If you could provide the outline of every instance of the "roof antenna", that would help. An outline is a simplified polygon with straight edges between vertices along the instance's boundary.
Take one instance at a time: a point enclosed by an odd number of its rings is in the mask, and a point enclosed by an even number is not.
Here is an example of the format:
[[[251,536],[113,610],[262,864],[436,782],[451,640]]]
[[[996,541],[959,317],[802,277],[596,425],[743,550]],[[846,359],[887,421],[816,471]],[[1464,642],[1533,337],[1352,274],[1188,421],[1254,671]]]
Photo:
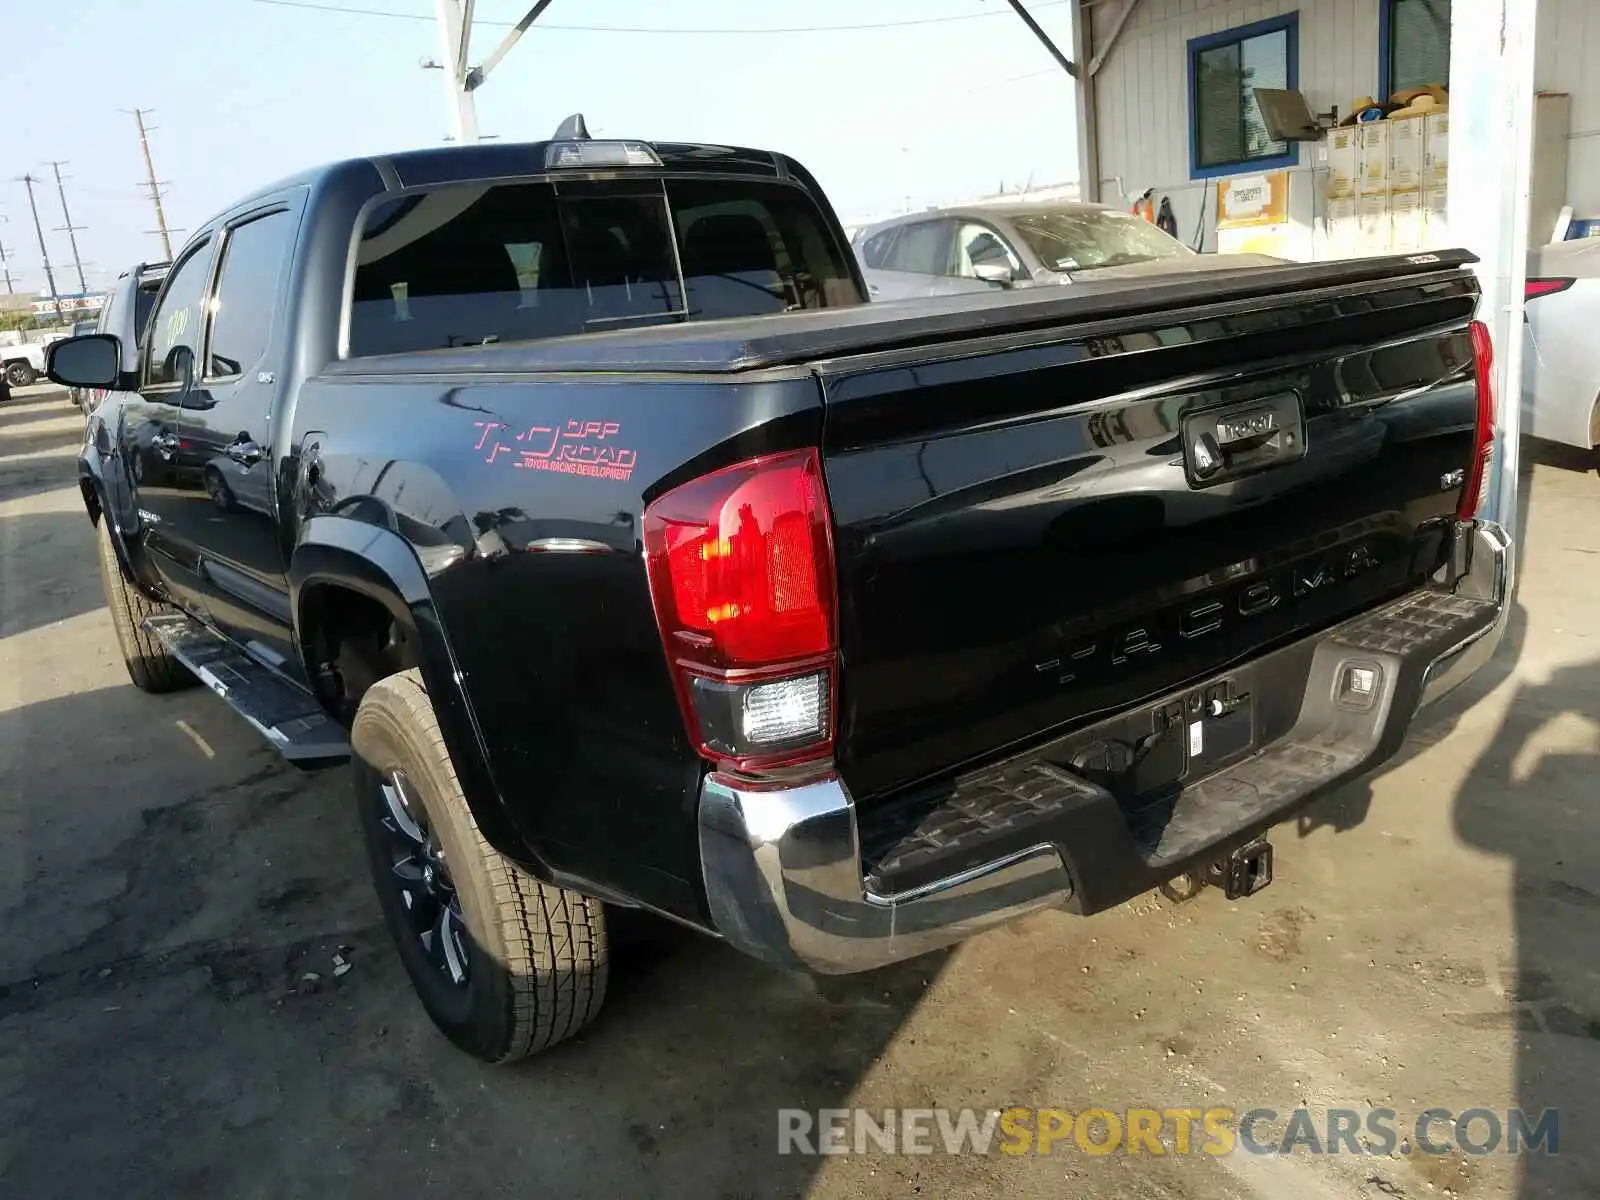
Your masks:
[[[582,113],[574,113],[564,120],[558,127],[552,139],[556,141],[590,140],[590,136]]]

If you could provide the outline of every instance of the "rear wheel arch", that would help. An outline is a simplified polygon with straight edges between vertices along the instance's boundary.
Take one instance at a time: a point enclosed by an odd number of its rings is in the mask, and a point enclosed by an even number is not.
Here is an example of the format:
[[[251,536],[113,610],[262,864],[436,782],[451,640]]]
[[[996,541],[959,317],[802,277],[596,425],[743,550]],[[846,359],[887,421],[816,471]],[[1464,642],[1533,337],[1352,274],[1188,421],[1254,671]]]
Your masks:
[[[482,833],[496,849],[546,879],[549,868],[514,828],[501,802],[471,710],[420,565],[409,545],[394,532],[351,519],[323,517],[312,520],[291,558],[289,577],[295,643],[327,714],[349,727],[365,690],[379,680],[410,669],[417,670],[432,705],[462,791]]]

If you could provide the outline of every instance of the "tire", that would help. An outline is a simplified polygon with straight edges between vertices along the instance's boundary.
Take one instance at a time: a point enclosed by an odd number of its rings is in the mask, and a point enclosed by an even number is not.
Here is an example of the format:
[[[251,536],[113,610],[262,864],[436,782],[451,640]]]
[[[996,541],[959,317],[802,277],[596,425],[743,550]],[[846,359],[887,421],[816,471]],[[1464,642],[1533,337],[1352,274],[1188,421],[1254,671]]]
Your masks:
[[[97,526],[98,549],[104,593],[118,643],[129,675],[135,686],[148,693],[165,693],[189,687],[198,682],[191,672],[154,637],[140,627],[144,618],[174,611],[170,606],[151,600],[129,585],[124,577],[111,540],[107,518],[102,517]]]
[[[609,976],[605,911],[599,901],[538,881],[491,847],[482,835],[460,789],[420,675],[415,669],[378,680],[362,697],[352,728],[355,791],[374,882],[391,936],[422,1005],[436,1026],[460,1049],[491,1063],[509,1063],[557,1044],[587,1026],[602,1006]],[[465,980],[456,981],[434,947],[446,941],[427,914],[417,914],[427,902],[414,881],[408,888],[396,882],[412,859],[399,860],[395,808],[383,793],[403,779],[404,811],[439,853],[423,860],[447,868],[449,903],[432,896],[435,911],[451,910],[465,933],[454,944],[465,947]],[[433,941],[424,941],[422,926],[433,928]]]
[[[27,362],[13,362],[5,367],[5,379],[11,387],[25,387],[34,383],[38,377],[36,373]]]

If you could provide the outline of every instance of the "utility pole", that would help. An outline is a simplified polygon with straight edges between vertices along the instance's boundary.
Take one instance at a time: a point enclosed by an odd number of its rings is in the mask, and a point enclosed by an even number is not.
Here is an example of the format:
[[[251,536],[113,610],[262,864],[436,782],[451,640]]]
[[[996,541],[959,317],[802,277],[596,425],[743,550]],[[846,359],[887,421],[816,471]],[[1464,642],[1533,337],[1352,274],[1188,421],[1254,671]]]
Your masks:
[[[451,131],[456,144],[470,144],[479,140],[479,135],[474,97],[466,85],[467,71],[466,62],[471,33],[473,0],[436,0],[435,5],[445,74],[451,109]]]
[[[14,280],[9,270],[8,256],[15,251],[6,249],[1,243],[0,243],[0,274],[3,278],[8,294],[15,295]],[[0,222],[9,223],[9,218],[0,214]]]
[[[56,287],[44,237],[44,231],[41,223],[33,190],[33,184],[38,181],[28,173],[19,179],[26,187],[36,231],[42,261],[50,296],[53,301],[58,321],[63,319],[60,299]]]
[[[474,143],[480,140],[474,94],[485,81],[488,75],[550,4],[553,0],[536,0],[480,67],[468,67],[474,0],[434,0],[443,62],[426,62],[423,66],[441,68],[445,71],[450,110],[452,134],[457,145]]]
[[[171,261],[173,255],[169,233],[183,231],[169,228],[164,215],[161,190],[164,182],[157,180],[147,136],[150,128],[145,125],[144,116],[151,111],[137,108],[132,110],[120,110],[134,115],[138,126],[142,151],[147,170],[147,184],[156,215],[157,229],[148,232],[157,233],[161,238],[165,260]]]
[[[80,287],[80,296],[87,296],[88,290],[81,259],[75,236],[78,230],[84,228],[73,225],[65,194],[63,178],[60,171],[61,161],[52,160],[47,164],[52,166],[65,223],[55,231],[68,233],[75,267]]]

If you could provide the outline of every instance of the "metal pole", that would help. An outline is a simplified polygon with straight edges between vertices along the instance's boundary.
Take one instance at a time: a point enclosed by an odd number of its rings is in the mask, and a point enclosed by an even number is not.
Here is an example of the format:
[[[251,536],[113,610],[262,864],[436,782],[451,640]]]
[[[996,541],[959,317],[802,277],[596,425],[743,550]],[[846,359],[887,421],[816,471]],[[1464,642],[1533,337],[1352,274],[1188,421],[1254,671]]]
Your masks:
[[[538,0],[479,67],[466,72],[465,83],[469,90],[476,90],[492,71],[550,4],[553,0]]]
[[[1020,0],[1008,0],[1009,4],[1034,35],[1045,47],[1067,73],[1075,79],[1079,77],[1078,66],[1062,53],[1049,36],[1026,9]]]
[[[1480,515],[1501,525],[1515,537],[1518,527],[1518,479],[1521,426],[1521,368],[1528,231],[1535,58],[1536,3],[1525,0],[1456,0],[1451,11],[1451,41],[1448,221],[1451,242],[1480,256],[1475,269],[1483,292],[1477,315],[1489,326],[1493,344],[1496,446]]]
[[[1075,77],[1076,102],[1075,109],[1078,182],[1080,200],[1098,202],[1100,192],[1096,100],[1096,88],[1092,67],[1090,72]],[[1075,2],[1072,6],[1072,49],[1077,61],[1085,61],[1094,45],[1091,10]],[[1103,58],[1104,50],[1096,53],[1092,62],[1098,64]]]
[[[64,319],[53,275],[33,190],[33,185],[36,181],[30,174],[26,174],[19,180],[25,184],[36,230],[43,267],[46,276],[49,293],[54,304],[58,321]]]
[[[82,228],[73,225],[65,194],[63,178],[59,168],[64,163],[52,160],[49,164],[53,169],[65,223],[57,232],[68,232],[75,267],[80,286],[80,295],[87,296],[88,290],[78,246],[75,237],[75,232]]]
[[[147,181],[157,220],[157,228],[154,232],[158,233],[161,238],[165,260],[169,261],[173,258],[170,237],[170,232],[164,214],[159,180],[157,180],[148,140],[148,131],[143,119],[145,113],[149,110],[136,109],[130,110],[135,117],[139,132],[142,151],[147,170]]]
[[[8,294],[15,295],[14,280],[9,270],[8,257],[14,251],[9,251],[0,243],[0,274],[4,280]],[[9,223],[9,217],[0,215],[0,222]]]
[[[476,143],[479,139],[477,116],[472,92],[468,87],[466,61],[471,31],[462,11],[461,0],[435,0],[442,54],[442,62],[449,98],[452,134],[458,144]]]

